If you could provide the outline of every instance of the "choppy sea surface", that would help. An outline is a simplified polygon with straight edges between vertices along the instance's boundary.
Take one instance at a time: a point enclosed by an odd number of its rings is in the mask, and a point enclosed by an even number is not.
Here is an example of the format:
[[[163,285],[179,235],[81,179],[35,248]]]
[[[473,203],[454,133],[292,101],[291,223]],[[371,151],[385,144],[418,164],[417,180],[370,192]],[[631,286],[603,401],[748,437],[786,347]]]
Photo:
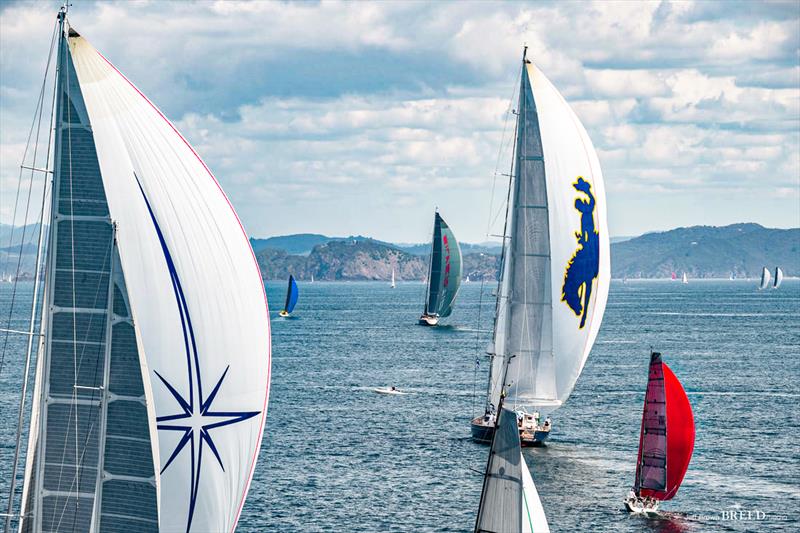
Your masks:
[[[666,281],[614,281],[600,335],[569,402],[553,415],[554,429],[546,447],[524,450],[552,531],[632,532],[797,531],[800,511],[800,281],[787,279],[779,290],[756,291],[755,281],[697,281],[685,285]],[[473,530],[488,447],[470,441],[468,420],[482,408],[487,368],[485,360],[477,370],[474,362],[488,342],[493,306],[490,288],[477,283],[463,284],[456,309],[443,328],[417,327],[425,287],[419,283],[400,283],[394,291],[385,283],[300,283],[300,298],[292,320],[276,317],[286,293],[284,281],[266,285],[273,316],[273,376],[266,433],[251,489],[239,523],[239,531],[458,532]],[[662,519],[630,517],[620,504],[633,479],[650,346],[659,351],[686,388],[696,420],[696,450],[677,498],[664,504]],[[19,338],[12,338],[0,378],[0,488],[5,508],[24,348]],[[24,327],[27,294],[19,294],[12,328]],[[0,324],[5,328],[9,294],[7,284],[0,287]],[[378,395],[372,388],[395,385],[410,394],[402,396]]]

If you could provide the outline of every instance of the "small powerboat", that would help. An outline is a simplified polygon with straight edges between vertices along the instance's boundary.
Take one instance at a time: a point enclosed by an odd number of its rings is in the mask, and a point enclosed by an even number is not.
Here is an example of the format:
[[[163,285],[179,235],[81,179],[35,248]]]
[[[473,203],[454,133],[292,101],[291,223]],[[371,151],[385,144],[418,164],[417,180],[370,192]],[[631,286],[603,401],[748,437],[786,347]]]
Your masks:
[[[381,387],[373,389],[373,391],[379,394],[394,395],[404,395],[409,394],[400,390],[393,386],[391,387]]]

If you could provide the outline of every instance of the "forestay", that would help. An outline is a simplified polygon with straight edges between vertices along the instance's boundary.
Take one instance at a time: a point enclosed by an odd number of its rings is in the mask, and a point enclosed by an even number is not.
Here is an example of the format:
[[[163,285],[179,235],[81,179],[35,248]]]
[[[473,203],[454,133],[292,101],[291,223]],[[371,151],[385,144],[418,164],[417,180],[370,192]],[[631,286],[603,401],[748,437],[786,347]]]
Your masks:
[[[54,184],[42,351],[39,358],[26,473],[23,531],[231,531],[235,526],[247,492],[260,445],[266,415],[270,372],[270,336],[267,305],[260,274],[245,233],[223,192],[198,155],[159,110],[83,38],[70,28],[60,41]]]
[[[598,158],[584,127],[561,95],[534,64],[525,60],[520,89],[514,178],[512,182],[506,247],[495,324],[490,402],[497,407],[502,385],[499,378],[505,359],[509,358],[507,375],[508,405],[536,408],[546,412],[558,407],[568,398],[583,367],[599,330],[607,299],[610,280],[610,260],[604,185]]]

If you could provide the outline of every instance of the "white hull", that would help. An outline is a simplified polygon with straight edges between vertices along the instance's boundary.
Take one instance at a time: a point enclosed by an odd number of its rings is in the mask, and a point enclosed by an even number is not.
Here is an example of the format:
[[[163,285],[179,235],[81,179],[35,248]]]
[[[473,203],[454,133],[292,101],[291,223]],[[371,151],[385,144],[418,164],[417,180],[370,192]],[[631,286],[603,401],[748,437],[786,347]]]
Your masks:
[[[398,390],[393,390],[389,388],[383,388],[377,388],[373,389],[374,392],[379,394],[390,395],[404,395],[409,394]]]
[[[656,500],[652,505],[645,505],[641,499],[637,498],[625,498],[624,504],[627,511],[633,514],[637,514],[650,517],[659,516],[658,507],[660,503]]]

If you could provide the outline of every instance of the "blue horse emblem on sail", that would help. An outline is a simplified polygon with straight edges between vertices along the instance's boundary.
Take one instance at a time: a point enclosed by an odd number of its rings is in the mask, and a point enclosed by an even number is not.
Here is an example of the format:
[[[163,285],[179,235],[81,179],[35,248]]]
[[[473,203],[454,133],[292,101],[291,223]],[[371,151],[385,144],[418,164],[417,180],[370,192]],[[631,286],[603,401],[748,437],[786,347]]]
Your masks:
[[[591,184],[583,178],[579,176],[573,186],[575,190],[586,195],[588,201],[580,197],[575,200],[575,207],[581,214],[581,231],[574,233],[577,239],[578,247],[568,263],[565,271],[561,301],[565,302],[576,315],[581,318],[579,328],[584,328],[587,317],[588,309],[594,282],[599,272],[599,233],[595,227],[594,214],[596,202],[591,190]]]

